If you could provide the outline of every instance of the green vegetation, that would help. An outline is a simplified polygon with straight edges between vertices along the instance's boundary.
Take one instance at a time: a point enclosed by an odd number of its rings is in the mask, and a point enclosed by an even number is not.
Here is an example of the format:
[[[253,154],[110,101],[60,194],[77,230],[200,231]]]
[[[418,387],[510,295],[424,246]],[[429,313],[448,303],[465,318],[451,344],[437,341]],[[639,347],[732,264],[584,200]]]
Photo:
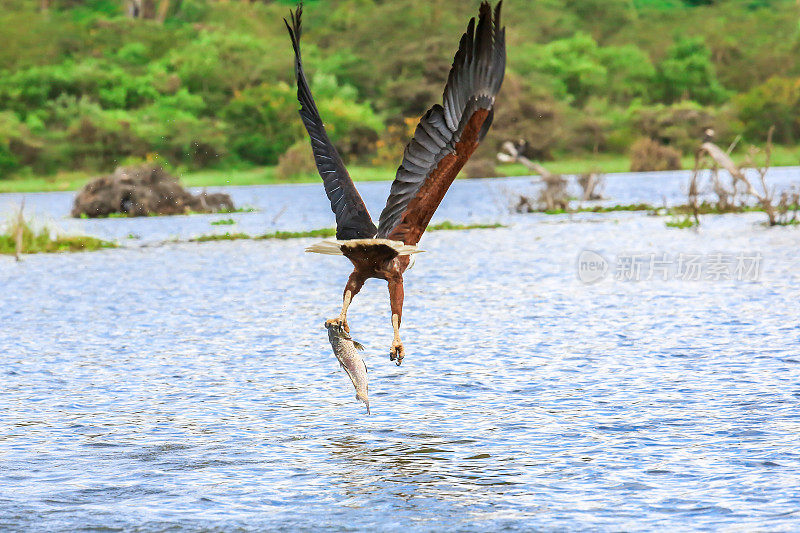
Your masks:
[[[675,228],[684,229],[691,228],[695,226],[695,222],[690,215],[685,215],[681,217],[674,217],[670,220],[666,222],[666,226]]]
[[[250,235],[243,233],[230,233],[226,232],[225,234],[207,235],[203,235],[196,238],[190,239],[190,242],[205,242],[216,241],[231,240],[250,239],[254,239]]]
[[[490,224],[458,224],[447,221],[441,223],[428,226],[427,231],[456,230],[488,229],[493,229],[505,227],[503,224],[496,223]]]
[[[278,231],[271,233],[265,234],[255,237],[256,240],[263,240],[276,239],[283,240],[299,238],[326,238],[335,237],[336,231],[334,228],[323,228],[314,230],[297,232],[285,231]]]
[[[286,231],[280,231],[254,236],[243,233],[230,233],[205,235],[195,238],[189,240],[192,242],[227,241],[240,240],[244,239],[249,240],[270,240],[274,239],[283,240],[303,238],[328,238],[335,237],[337,231],[333,228],[323,228],[307,231],[294,232]],[[441,223],[432,225],[428,227],[428,231],[457,230],[484,229],[491,229],[505,227],[503,224],[458,224],[447,221]]]
[[[717,204],[704,201],[698,205],[696,210],[698,215],[715,214],[724,214],[754,212],[764,212],[764,208],[761,204],[745,205],[730,205],[723,209]],[[679,214],[693,214],[695,210],[691,205],[681,205],[670,208],[671,212]],[[796,207],[791,205],[786,208],[792,210]]]
[[[254,236],[243,233],[231,233],[203,235],[189,240],[192,242],[227,241],[247,239],[248,240],[267,240],[276,239],[281,240],[316,237],[317,238],[325,238],[334,237],[336,232],[334,228],[323,228],[314,230],[297,232],[281,231]]]
[[[211,225],[233,225],[237,223],[234,220],[229,218],[230,219],[224,219],[213,221],[212,220]]]
[[[7,226],[7,232],[0,235],[0,254],[15,254],[17,250],[17,241],[20,240],[20,253],[24,254],[93,251],[101,249],[118,247],[115,243],[87,236],[75,236],[59,235],[47,227],[36,229],[26,220],[19,220],[15,217]]]
[[[128,18],[126,0],[8,0],[0,16],[0,191],[69,190],[80,187],[89,175],[141,160],[157,161],[182,174],[187,185],[248,184],[316,179],[296,103],[289,42],[282,21],[294,1],[160,0],[164,21]],[[786,146],[773,164],[797,164],[800,135],[800,10],[795,0],[566,0],[562,2],[520,0],[504,5],[504,20],[508,27],[508,72],[491,132],[475,159],[492,160],[501,141],[523,139],[527,157],[547,161],[551,172],[627,171],[629,149],[638,139],[649,138],[680,151],[684,167],[704,129],[713,126],[722,145],[743,134],[745,143],[763,143],[770,124],[776,126],[775,141]],[[358,179],[391,178],[418,117],[438,100],[459,37],[479,1],[432,3],[428,1],[319,0],[308,4],[305,22],[304,56],[310,82],[330,135]],[[527,173],[512,167],[500,169],[506,175]]]
[[[684,225],[689,216],[695,214],[695,209],[689,205],[681,205],[669,207],[658,207],[645,203],[629,204],[602,206],[588,206],[566,209],[558,209],[538,211],[543,214],[554,215],[581,213],[641,212],[645,211],[655,216],[673,216],[673,221],[666,224],[671,227],[691,227]],[[722,210],[717,204],[702,201],[697,207],[696,211],[697,215],[714,215],[757,212],[765,212],[764,207],[758,204],[750,205],[731,205]],[[788,205],[783,207],[784,212],[800,211],[800,206]]]
[[[553,215],[558,214],[581,213],[594,213],[625,212],[640,211],[657,212],[658,210],[650,204],[642,203],[640,204],[636,204],[605,206],[586,206],[573,209],[557,209],[540,211],[543,213]]]

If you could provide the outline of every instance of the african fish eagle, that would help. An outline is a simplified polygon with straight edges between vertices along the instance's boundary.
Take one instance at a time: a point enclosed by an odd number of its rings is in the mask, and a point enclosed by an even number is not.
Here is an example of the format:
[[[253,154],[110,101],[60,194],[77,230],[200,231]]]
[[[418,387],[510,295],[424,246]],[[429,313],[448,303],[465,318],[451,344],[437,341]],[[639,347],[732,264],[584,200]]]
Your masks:
[[[503,81],[506,61],[505,28],[500,26],[501,0],[492,11],[488,1],[480,4],[477,24],[472,17],[461,40],[444,89],[442,104],[431,107],[421,119],[408,145],[376,228],[339,154],[329,138],[311,93],[302,65],[300,48],[302,4],[290,16],[291,23],[284,19],[292,41],[301,118],[309,135],[315,161],[336,219],[336,239],[311,246],[306,251],[346,256],[354,266],[344,290],[341,314],[325,323],[340,325],[349,331],[346,316],[349,305],[368,278],[385,279],[388,283],[394,337],[390,350],[390,359],[400,366],[405,354],[399,333],[404,296],[403,277],[418,242],[452,182],[487,133],[492,122],[495,99]]]

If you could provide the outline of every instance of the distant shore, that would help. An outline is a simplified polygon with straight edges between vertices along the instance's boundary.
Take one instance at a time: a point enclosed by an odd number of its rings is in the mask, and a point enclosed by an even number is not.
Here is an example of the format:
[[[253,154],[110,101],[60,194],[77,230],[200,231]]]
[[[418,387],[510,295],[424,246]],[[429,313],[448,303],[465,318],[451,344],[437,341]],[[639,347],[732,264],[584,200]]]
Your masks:
[[[196,187],[242,186],[293,183],[317,183],[320,178],[314,173],[287,180],[277,178],[274,167],[267,166],[247,169],[212,169],[193,171],[177,172],[185,186]],[[46,192],[59,191],[76,191],[90,179],[101,174],[80,171],[59,173],[51,176],[18,176],[0,180],[0,193]],[[611,173],[628,172],[630,167],[629,156],[616,154],[598,154],[581,157],[558,157],[553,161],[543,161],[544,166],[553,173],[576,174],[591,172]],[[393,179],[396,169],[353,165],[349,169],[354,181],[373,181]],[[790,147],[776,146],[773,153],[772,166],[793,166],[800,165],[800,147]],[[496,169],[501,176],[523,176],[530,173],[522,164],[499,164]],[[687,156],[682,159],[683,169],[693,168],[693,156]],[[733,156],[740,163],[744,158],[744,153]]]

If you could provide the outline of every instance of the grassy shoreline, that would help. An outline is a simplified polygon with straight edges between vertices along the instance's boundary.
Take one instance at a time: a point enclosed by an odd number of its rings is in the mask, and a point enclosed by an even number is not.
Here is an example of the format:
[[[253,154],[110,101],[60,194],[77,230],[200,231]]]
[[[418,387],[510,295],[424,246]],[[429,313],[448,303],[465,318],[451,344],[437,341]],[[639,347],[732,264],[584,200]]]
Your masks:
[[[320,179],[314,172],[288,181],[277,178],[274,167],[260,167],[258,168],[231,170],[207,170],[179,173],[180,178],[184,185],[194,187],[240,186],[273,184],[318,183]],[[52,176],[20,176],[0,180],[0,193],[16,193],[66,191],[76,191],[97,173],[77,172],[62,172]],[[583,157],[558,158],[554,161],[544,162],[545,167],[552,172],[564,174],[576,174],[588,172],[616,173],[629,171],[630,161],[628,156],[615,154],[600,154]],[[355,165],[349,169],[354,181],[371,181],[390,180],[394,178],[396,168],[382,168]],[[776,146],[773,155],[773,166],[791,166],[800,165],[800,146],[794,147]],[[498,172],[506,176],[525,176],[531,174],[521,163],[497,166]],[[693,156],[685,156],[682,161],[684,169],[691,169],[693,165]],[[744,156],[741,154],[733,157],[737,163],[741,162]]]

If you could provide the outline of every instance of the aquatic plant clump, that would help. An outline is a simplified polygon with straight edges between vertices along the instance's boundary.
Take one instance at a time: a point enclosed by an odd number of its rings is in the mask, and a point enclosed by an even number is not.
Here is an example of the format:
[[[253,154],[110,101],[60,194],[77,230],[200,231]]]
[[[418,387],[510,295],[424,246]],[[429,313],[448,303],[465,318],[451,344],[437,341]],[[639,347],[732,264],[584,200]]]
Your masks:
[[[637,204],[628,204],[608,206],[601,206],[581,207],[573,209],[557,209],[538,211],[532,211],[552,215],[560,214],[583,213],[599,213],[622,212],[634,212],[638,211],[657,212],[657,208],[650,204],[644,203]]]
[[[92,251],[103,249],[117,248],[118,244],[93,237],[81,235],[61,235],[45,226],[38,229],[34,228],[29,222],[23,219],[16,219],[7,224],[7,230],[0,235],[0,254],[14,255],[18,254],[50,253]]]
[[[681,229],[686,229],[696,227],[696,223],[695,222],[690,215],[687,214],[682,217],[674,217],[670,220],[666,222],[666,226],[669,227]]]
[[[459,224],[448,221],[445,221],[437,224],[431,225],[426,229],[429,231],[456,230],[488,229],[493,229],[507,227],[504,225],[499,223],[483,224],[478,223],[472,224]]]

